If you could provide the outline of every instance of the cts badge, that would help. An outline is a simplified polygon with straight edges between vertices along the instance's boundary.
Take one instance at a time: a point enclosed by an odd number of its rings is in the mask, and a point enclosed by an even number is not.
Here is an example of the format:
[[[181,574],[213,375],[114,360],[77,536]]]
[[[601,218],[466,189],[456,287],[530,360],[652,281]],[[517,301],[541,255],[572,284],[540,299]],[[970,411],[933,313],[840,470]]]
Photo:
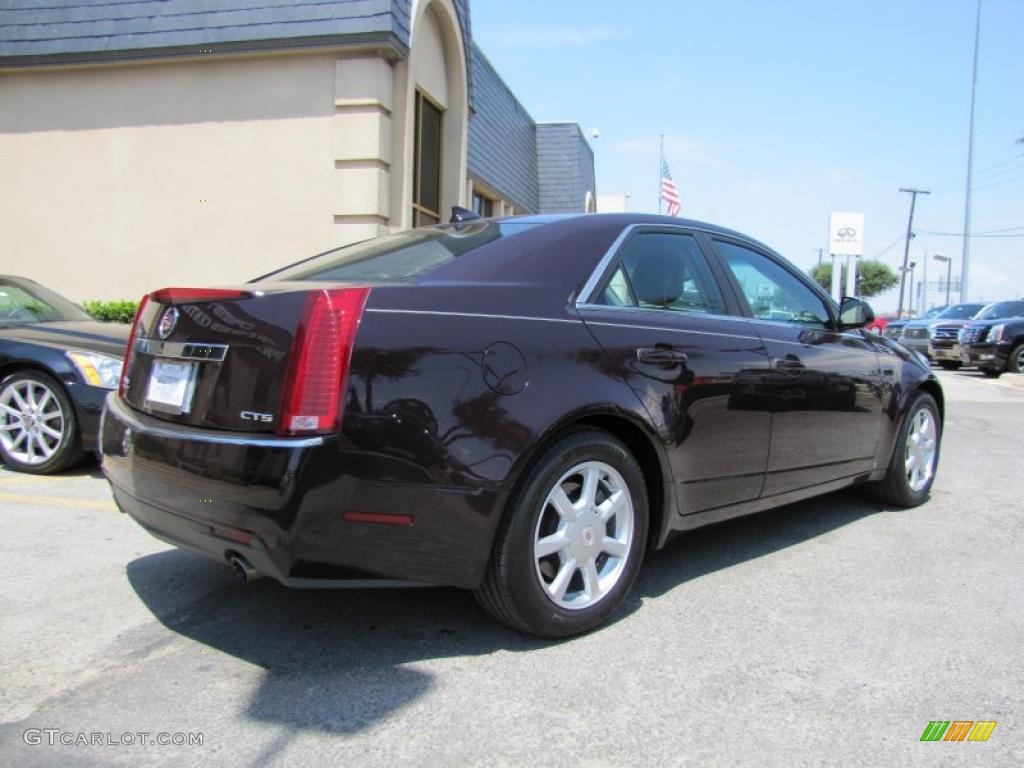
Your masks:
[[[171,335],[178,320],[179,314],[178,310],[174,307],[169,307],[163,314],[159,322],[157,329],[157,333],[161,339],[166,339]]]
[[[246,420],[264,423],[271,423],[273,420],[273,414],[248,411],[242,411],[239,416],[244,420]]]

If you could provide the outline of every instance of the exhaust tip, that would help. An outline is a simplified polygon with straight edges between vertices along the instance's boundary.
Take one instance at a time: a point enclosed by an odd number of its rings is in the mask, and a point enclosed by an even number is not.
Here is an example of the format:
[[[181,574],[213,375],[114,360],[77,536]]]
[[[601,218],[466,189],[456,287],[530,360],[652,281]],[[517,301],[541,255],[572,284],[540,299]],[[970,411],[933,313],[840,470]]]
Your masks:
[[[247,584],[260,578],[261,574],[242,556],[238,554],[228,553],[228,561],[231,566],[241,577]]]

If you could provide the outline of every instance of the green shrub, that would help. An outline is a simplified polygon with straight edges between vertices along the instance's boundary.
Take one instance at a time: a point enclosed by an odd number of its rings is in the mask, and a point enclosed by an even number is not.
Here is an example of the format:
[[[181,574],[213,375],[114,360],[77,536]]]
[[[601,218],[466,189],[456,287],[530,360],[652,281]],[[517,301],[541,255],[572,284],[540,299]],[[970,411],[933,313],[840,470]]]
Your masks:
[[[120,301],[85,301],[82,305],[83,309],[94,319],[101,322],[132,323],[138,307],[138,302],[123,300]]]

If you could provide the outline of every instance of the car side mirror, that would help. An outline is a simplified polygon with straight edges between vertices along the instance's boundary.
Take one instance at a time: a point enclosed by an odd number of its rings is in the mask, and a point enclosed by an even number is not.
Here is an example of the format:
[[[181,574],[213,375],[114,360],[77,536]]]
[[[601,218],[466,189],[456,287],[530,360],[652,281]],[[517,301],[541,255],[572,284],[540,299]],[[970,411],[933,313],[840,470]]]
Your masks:
[[[852,297],[847,297],[841,302],[839,317],[839,330],[861,328],[872,322],[875,318],[873,311],[867,303]]]

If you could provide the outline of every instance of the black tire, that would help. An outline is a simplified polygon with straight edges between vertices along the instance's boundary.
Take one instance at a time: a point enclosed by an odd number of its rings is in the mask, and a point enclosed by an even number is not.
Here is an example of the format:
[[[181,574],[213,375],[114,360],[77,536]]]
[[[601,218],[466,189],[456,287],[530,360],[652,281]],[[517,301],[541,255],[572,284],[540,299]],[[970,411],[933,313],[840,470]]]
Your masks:
[[[11,393],[12,389],[23,393],[25,387],[44,388],[52,394],[44,406],[46,425],[60,433],[59,438],[53,438],[52,454],[46,458],[40,455],[43,449],[37,449],[38,442],[33,442],[32,451],[35,458],[26,451],[19,450],[27,440],[35,440],[27,430],[4,430],[0,443],[0,458],[10,469],[33,474],[51,474],[67,468],[81,461],[84,456],[80,443],[80,435],[74,408],[64,389],[57,380],[45,373],[35,370],[26,370],[9,375],[0,382],[0,404],[7,400],[16,403]],[[0,409],[0,427],[24,422],[5,409]],[[22,442],[16,445],[17,435],[24,434]]]
[[[945,370],[957,370],[963,366],[961,362],[945,360],[937,361],[941,367]]]
[[[1007,371],[1014,373],[1024,373],[1024,342],[1016,345],[1010,352],[1007,362]]]
[[[986,376],[990,378],[998,378],[1002,375],[1003,371],[998,369],[985,367],[987,368],[980,368],[979,370]]]
[[[906,508],[916,507],[928,499],[937,468],[941,450],[942,427],[938,407],[934,398],[926,392],[920,392],[912,399],[908,408],[898,436],[886,475],[883,479],[865,484],[865,490],[871,498],[884,504]],[[922,487],[914,489],[909,482],[906,469],[907,453],[907,446],[915,419],[922,409],[928,411],[935,428],[935,449],[930,476]]]
[[[599,430],[584,429],[570,433],[552,444],[530,463],[512,495],[498,529],[483,584],[473,593],[481,606],[498,620],[521,631],[546,638],[566,637],[586,632],[604,623],[621,605],[634,584],[646,548],[649,514],[644,474],[628,449],[613,436]],[[573,593],[588,601],[583,570],[574,571],[566,562],[579,552],[569,548],[545,558],[536,558],[534,545],[556,510],[546,501],[561,480],[578,467],[599,465],[610,467],[622,481],[632,503],[631,539],[624,558],[603,554],[592,555],[596,569],[618,568],[617,575],[605,593],[585,607],[564,608],[549,593],[564,571],[574,573],[566,582],[565,596],[570,596],[569,587],[579,585]],[[579,515],[580,529],[569,524],[567,538],[591,547],[597,536],[608,536],[610,528],[593,528]],[[609,472],[601,475],[595,500],[616,482]],[[624,509],[621,523],[617,514],[600,526],[628,526]],[[567,482],[569,500],[578,503],[583,497],[583,488],[579,486],[579,497],[572,499],[573,480]],[[557,514],[553,520],[561,526],[564,518]],[[545,581],[544,569],[548,569],[551,581]]]

